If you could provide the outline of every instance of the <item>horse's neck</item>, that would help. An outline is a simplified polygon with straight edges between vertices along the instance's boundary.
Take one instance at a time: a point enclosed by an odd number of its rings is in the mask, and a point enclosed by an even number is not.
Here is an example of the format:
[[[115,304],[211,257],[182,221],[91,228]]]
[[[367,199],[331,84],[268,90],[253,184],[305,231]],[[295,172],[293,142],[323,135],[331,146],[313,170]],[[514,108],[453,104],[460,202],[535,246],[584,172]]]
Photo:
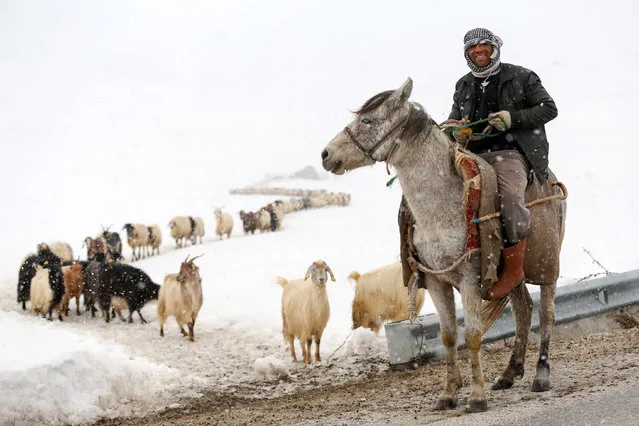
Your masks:
[[[462,210],[462,182],[455,170],[450,155],[450,144],[446,136],[437,129],[426,129],[412,142],[402,141],[392,164],[395,168],[405,197],[418,225],[423,228],[429,224],[433,224],[435,218],[446,218],[442,221],[453,227],[463,226],[464,217]]]

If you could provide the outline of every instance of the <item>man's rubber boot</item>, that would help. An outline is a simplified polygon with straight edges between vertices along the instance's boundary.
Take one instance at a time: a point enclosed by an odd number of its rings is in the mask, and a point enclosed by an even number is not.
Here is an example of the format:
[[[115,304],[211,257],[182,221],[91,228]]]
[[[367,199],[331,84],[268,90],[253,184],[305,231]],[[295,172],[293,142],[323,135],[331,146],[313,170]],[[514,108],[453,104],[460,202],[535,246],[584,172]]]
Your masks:
[[[498,281],[494,283],[489,293],[489,298],[493,300],[502,298],[509,294],[511,290],[518,286],[525,278],[523,270],[524,258],[527,238],[526,237],[511,247],[503,248],[504,267]]]

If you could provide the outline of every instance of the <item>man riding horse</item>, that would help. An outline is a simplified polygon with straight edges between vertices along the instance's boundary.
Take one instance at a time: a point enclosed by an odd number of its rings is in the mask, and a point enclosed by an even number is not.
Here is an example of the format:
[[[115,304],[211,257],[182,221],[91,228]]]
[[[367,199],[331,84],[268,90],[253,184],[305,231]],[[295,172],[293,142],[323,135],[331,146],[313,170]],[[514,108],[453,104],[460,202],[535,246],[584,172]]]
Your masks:
[[[467,32],[464,37],[464,55],[471,71],[457,82],[449,119],[442,124],[442,128],[453,129],[452,136],[462,146],[481,157],[495,169],[501,202],[501,215],[504,235],[503,270],[497,282],[493,284],[489,298],[496,299],[504,297],[524,280],[523,266],[527,235],[530,228],[531,216],[524,200],[525,191],[534,173],[541,185],[548,179],[548,146],[544,124],[557,117],[557,109],[553,100],[542,85],[540,79],[534,72],[520,66],[500,62],[500,50],[503,41],[487,29],[477,28]],[[406,283],[411,273],[407,266],[406,222],[411,216],[403,199],[399,216],[404,277]],[[477,124],[469,129],[459,129],[466,124],[487,119],[489,126],[484,129],[484,124]]]

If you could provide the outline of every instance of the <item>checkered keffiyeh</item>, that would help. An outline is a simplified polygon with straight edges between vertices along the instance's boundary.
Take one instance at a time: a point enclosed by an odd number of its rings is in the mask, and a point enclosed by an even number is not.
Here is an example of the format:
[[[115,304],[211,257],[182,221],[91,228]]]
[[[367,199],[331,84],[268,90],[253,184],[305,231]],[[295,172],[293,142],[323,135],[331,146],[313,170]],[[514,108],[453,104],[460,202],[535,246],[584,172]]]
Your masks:
[[[498,72],[501,64],[500,59],[500,49],[503,44],[502,39],[486,29],[482,28],[476,28],[467,32],[464,37],[464,54],[468,65],[473,75],[477,77],[487,77]],[[491,60],[487,66],[483,67],[479,67],[474,64],[470,58],[469,53],[469,49],[473,46],[478,44],[491,44],[493,47],[493,53],[491,56]]]

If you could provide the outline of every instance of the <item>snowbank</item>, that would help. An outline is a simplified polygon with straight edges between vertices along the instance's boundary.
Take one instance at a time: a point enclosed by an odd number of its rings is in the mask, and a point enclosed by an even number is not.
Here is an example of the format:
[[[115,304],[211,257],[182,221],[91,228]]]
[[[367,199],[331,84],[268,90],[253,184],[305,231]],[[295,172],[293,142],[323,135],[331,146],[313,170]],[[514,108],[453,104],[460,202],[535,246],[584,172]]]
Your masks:
[[[31,318],[17,313],[0,311],[0,347],[4,348],[0,353],[0,363],[3,367],[0,378],[0,424],[77,424],[93,420],[100,416],[121,415],[131,411],[126,407],[136,400],[136,411],[155,408],[153,400],[162,392],[168,390],[170,381],[176,378],[176,374],[172,369],[149,362],[142,358],[131,357],[117,344],[100,342],[84,333],[71,332],[58,322],[47,322],[35,317]]]

